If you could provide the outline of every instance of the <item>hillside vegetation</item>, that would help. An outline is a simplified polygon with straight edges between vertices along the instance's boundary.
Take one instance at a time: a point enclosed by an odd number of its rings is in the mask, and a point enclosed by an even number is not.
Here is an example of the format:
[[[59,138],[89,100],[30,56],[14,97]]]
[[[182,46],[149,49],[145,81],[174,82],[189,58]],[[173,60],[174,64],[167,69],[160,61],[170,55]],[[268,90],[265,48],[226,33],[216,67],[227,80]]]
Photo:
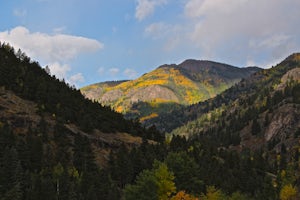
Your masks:
[[[99,200],[117,200],[121,199],[130,200],[192,199],[223,200],[268,200],[299,199],[300,178],[299,167],[300,138],[299,113],[300,97],[299,90],[299,54],[294,54],[274,68],[257,73],[212,99],[192,106],[187,110],[182,109],[182,122],[187,122],[191,119],[198,120],[194,127],[189,123],[176,135],[166,140],[156,130],[154,126],[147,129],[142,128],[137,121],[128,121],[122,118],[122,115],[84,98],[79,91],[50,75],[35,62],[30,61],[28,57],[6,44],[0,44],[0,200],[7,200]],[[135,137],[142,134],[143,138]],[[147,140],[148,137],[157,141]],[[179,136],[185,134],[190,137]]]
[[[138,118],[143,122],[161,114],[169,111],[181,105],[189,105],[197,103],[213,97],[225,90],[242,79],[259,70],[258,68],[239,68],[219,63],[208,61],[187,60],[178,65],[164,65],[132,81],[114,82],[117,84],[105,83],[99,83],[84,87],[80,91],[87,97],[97,101],[103,105],[111,106],[116,111],[124,114],[128,118]]]
[[[159,130],[163,130],[167,132],[171,132],[175,129],[184,125],[189,122],[196,120],[200,121],[206,117],[204,115],[208,114],[209,119],[211,114],[214,118],[217,112],[219,114],[223,112],[225,113],[232,109],[227,107],[229,105],[233,106],[237,104],[236,101],[248,102],[254,98],[255,99],[257,98],[257,94],[261,98],[265,100],[266,97],[262,97],[270,94],[278,84],[281,89],[285,87],[286,84],[281,84],[281,79],[286,80],[290,80],[292,76],[289,74],[296,74],[293,76],[297,76],[298,73],[293,73],[292,69],[297,68],[297,59],[298,54],[294,54],[281,63],[277,66],[270,69],[263,70],[255,73],[248,78],[244,79],[232,87],[226,90],[222,93],[218,95],[214,98],[186,107],[182,106],[168,113],[164,113],[152,119],[147,121],[148,124],[155,124]],[[263,103],[257,100],[256,104]],[[293,78],[296,80],[299,78]]]
[[[206,104],[199,104],[189,108],[190,112],[186,112],[185,120],[192,113],[195,113],[195,119],[188,122],[184,125],[172,131],[172,134],[178,135],[184,135],[188,137],[194,137],[197,135],[206,134],[208,135],[217,134],[219,145],[226,145],[224,146],[239,144],[254,149],[259,149],[263,147],[271,149],[275,147],[278,152],[283,144],[286,148],[293,148],[295,144],[294,135],[298,130],[300,126],[300,109],[299,105],[300,89],[300,54],[294,54],[275,67],[257,73],[251,77],[243,81],[214,99],[210,100]]]

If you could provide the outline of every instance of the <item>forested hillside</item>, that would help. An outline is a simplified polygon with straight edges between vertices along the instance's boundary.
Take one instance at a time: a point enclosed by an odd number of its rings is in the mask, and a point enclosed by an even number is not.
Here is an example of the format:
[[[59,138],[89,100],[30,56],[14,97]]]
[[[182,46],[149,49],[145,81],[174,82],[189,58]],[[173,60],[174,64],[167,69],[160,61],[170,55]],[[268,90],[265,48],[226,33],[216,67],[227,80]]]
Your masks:
[[[117,150],[124,144],[126,148],[138,146],[142,143],[142,138],[160,141],[164,139],[163,135],[153,128],[148,130],[140,126],[138,122],[125,120],[122,115],[113,111],[108,107],[102,106],[83,97],[80,91],[66,84],[63,80],[59,80],[54,76],[50,76],[48,71],[41,68],[37,62],[32,60],[19,50],[15,51],[9,44],[0,44],[0,145],[0,199],[74,199],[71,195],[76,195],[78,199],[84,199],[97,194],[92,188],[97,188],[103,192],[96,195],[99,197],[110,192],[98,186],[100,180],[109,179],[108,174],[100,170],[108,164],[110,153]],[[108,180],[102,184],[114,185]]]
[[[151,119],[169,112],[174,109],[203,101],[213,97],[227,89],[242,79],[247,77],[261,69],[256,67],[240,68],[220,63],[209,61],[191,60],[187,60],[179,64],[163,65],[152,71],[143,75],[135,80],[127,81],[106,82],[94,84],[81,88],[81,92],[87,97],[98,102],[103,105],[110,106],[115,110],[121,113],[125,114],[126,118],[133,119],[137,118],[142,122],[148,125],[147,121]]]
[[[225,109],[210,115],[207,121],[195,129],[192,137],[186,138],[178,135],[166,140],[152,127],[148,129],[141,128],[137,121],[125,121],[121,115],[82,97],[79,91],[50,75],[35,62],[31,61],[26,55],[3,43],[0,48],[0,162],[0,200],[41,200],[75,200],[121,199],[132,200],[190,199],[223,200],[254,200],[299,199],[299,107],[299,84],[296,70],[300,63],[298,53],[292,56],[274,68],[260,72],[242,82],[215,98],[197,106],[204,105],[192,111],[201,116],[219,109]],[[248,137],[247,128],[239,129],[242,125],[251,127],[251,137],[259,140],[269,133],[267,143],[260,143],[254,148],[256,140],[249,145],[245,143],[244,135]],[[284,125],[278,133],[265,128],[262,123],[263,116],[272,127],[280,121]],[[273,88],[264,94],[260,93],[265,88]],[[282,109],[287,109],[287,112],[278,112]],[[286,124],[284,116],[289,116]],[[141,134],[143,138],[132,136]],[[277,117],[276,113],[280,113],[281,117]],[[292,115],[286,115],[292,111]]]
[[[186,107],[181,107],[169,113],[166,113],[147,121],[150,124],[155,124],[158,128],[167,132],[171,132],[177,128],[185,125],[190,121],[192,125],[198,122],[191,122],[196,120],[200,121],[204,119],[206,114],[211,112],[213,117],[217,114],[221,113],[225,114],[227,110],[225,109],[230,109],[228,106],[234,107],[237,101],[242,101],[241,106],[246,108],[248,104],[253,108],[252,102],[262,106],[267,102],[262,102],[263,98],[265,101],[268,95],[268,101],[277,90],[277,85],[281,83],[283,77],[288,71],[299,67],[297,58],[299,54],[295,54],[290,56],[281,63],[275,67],[257,72],[248,78],[243,80],[215,97],[199,103]],[[280,91],[284,90],[286,84],[281,84]],[[296,84],[299,77],[295,77]],[[261,100],[256,100],[258,96]],[[190,134],[183,130],[182,132]],[[286,80],[282,81],[286,83]],[[277,92],[276,96],[280,92]]]
[[[207,134],[219,132],[220,142],[224,144],[230,145],[229,141],[231,142],[235,141],[232,137],[237,137],[235,142],[239,142],[242,138],[242,143],[249,146],[254,136],[263,139],[255,142],[255,147],[259,147],[270,140],[275,140],[279,143],[291,137],[297,130],[300,126],[299,117],[300,112],[299,107],[300,79],[299,54],[293,54],[284,61],[275,67],[257,73],[248,79],[243,80],[238,84],[214,99],[208,101],[206,107],[201,104],[195,105],[190,108],[190,112],[197,113],[196,120],[190,121],[185,125],[172,131],[173,134],[178,134],[188,136],[192,136],[199,133]],[[230,132],[231,135],[227,135],[226,132]]]

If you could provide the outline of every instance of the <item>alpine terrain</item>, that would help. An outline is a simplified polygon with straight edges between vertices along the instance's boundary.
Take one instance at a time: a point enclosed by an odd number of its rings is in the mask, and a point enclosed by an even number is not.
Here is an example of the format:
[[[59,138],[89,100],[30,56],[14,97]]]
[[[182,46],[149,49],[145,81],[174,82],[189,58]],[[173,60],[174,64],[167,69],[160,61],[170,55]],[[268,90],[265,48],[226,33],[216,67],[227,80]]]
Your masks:
[[[117,200],[121,199],[130,200],[273,200],[300,199],[300,53],[293,54],[277,65],[269,69],[247,68],[243,69],[207,61],[188,60],[179,65],[165,65],[133,81],[109,82],[98,84],[79,90],[58,79],[36,61],[32,61],[26,54],[5,43],[0,43],[0,200]],[[134,113],[138,116],[153,114],[146,122],[150,124],[147,129],[136,120],[126,120],[121,113],[114,111],[110,106],[123,113]],[[165,104],[178,105],[156,115],[156,108]],[[96,99],[111,106],[102,105],[83,96],[81,92],[90,98]],[[143,110],[137,108],[145,103]],[[159,132],[156,127],[164,131]]]

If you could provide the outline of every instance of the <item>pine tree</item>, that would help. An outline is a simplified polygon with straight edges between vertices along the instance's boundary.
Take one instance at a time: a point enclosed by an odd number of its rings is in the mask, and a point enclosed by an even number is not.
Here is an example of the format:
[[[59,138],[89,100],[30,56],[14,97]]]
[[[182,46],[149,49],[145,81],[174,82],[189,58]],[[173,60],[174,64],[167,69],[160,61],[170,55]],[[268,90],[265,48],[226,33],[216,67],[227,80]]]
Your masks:
[[[124,190],[125,198],[127,200],[141,199],[142,200],[165,200],[169,199],[176,190],[174,179],[175,178],[172,172],[170,172],[166,164],[156,161],[155,161],[153,165],[153,170],[145,170],[138,176],[136,180],[136,184],[132,185],[127,185]]]
[[[252,123],[252,129],[251,127],[252,132],[252,135],[259,135],[261,131],[261,129],[260,125],[257,120],[255,117]]]

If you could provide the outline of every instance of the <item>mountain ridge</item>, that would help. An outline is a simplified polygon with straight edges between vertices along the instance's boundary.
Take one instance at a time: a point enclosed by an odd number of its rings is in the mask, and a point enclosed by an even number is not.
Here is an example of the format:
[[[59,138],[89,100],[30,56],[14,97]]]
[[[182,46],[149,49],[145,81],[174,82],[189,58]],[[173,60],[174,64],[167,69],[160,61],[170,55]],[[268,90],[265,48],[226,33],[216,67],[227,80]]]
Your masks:
[[[129,118],[139,118],[150,117],[166,111],[169,107],[168,103],[174,106],[179,105],[190,105],[207,99],[213,97],[231,86],[237,82],[255,72],[261,69],[255,67],[247,68],[240,68],[216,62],[190,59],[178,64],[168,64],[162,65],[150,72],[149,72],[134,80],[123,82],[112,87],[103,83],[94,84],[81,88],[81,92],[87,97],[97,101],[103,105],[110,106],[117,111],[125,114]],[[155,112],[148,112],[152,108],[156,108]],[[149,103],[149,105],[145,104],[139,106],[140,103]]]
[[[250,92],[259,87],[263,88],[267,86],[271,82],[273,77],[278,82],[280,82],[280,78],[285,74],[281,74],[286,71],[290,68],[295,66],[299,60],[299,53],[294,53],[289,56],[280,63],[275,67],[257,72],[253,74],[248,78],[243,80],[230,88],[229,88],[222,93],[218,95],[214,98],[186,107],[182,106],[175,109],[171,112],[149,119],[145,124],[155,124],[159,130],[170,132],[174,129],[182,126],[189,121],[192,121],[199,117],[210,109],[214,109],[220,107],[225,103],[225,105],[239,98],[240,95],[246,95]],[[259,85],[257,84],[260,80],[261,82]]]
[[[260,148],[271,141],[275,140],[279,144],[278,140],[284,143],[287,148],[294,146],[297,142],[292,139],[294,133],[300,130],[300,118],[298,117],[300,113],[299,101],[300,65],[300,53],[290,56],[273,68],[264,70],[241,82],[232,88],[233,91],[243,87],[248,88],[244,92],[240,91],[238,96],[233,98],[226,104],[224,100],[228,93],[234,93],[231,91],[226,91],[222,94],[224,103],[201,111],[199,108],[204,105],[199,104],[191,107],[191,111],[198,114],[194,119],[187,120],[187,123],[182,126],[172,130],[172,134],[184,135],[190,137],[200,133],[212,134],[213,131],[207,129],[216,129],[215,132],[222,132],[220,128],[227,129],[228,124],[238,135],[236,136],[241,138],[241,142],[244,147],[255,148]],[[185,120],[189,117],[190,111],[182,115]],[[213,104],[216,99],[212,99],[208,104]],[[255,138],[262,138],[254,143]],[[281,146],[276,146],[278,152]],[[165,122],[169,118],[165,115]],[[220,135],[224,141],[227,139]],[[290,142],[284,140],[286,137]]]

